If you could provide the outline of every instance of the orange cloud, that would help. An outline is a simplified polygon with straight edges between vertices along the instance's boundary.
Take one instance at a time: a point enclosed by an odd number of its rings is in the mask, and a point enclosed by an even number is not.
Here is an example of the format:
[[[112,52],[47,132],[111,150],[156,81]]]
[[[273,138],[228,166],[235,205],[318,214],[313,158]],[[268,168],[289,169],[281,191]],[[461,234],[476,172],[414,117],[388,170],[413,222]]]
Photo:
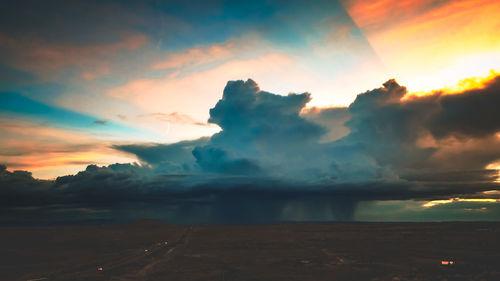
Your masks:
[[[155,70],[173,68],[177,68],[187,66],[194,66],[227,59],[233,56],[236,50],[235,46],[235,42],[231,41],[223,44],[213,45],[207,47],[193,48],[186,51],[181,52],[168,55],[165,60],[158,62],[151,67]]]
[[[100,64],[98,64],[92,67],[88,67],[85,71],[82,72],[81,77],[86,80],[88,81],[96,79],[109,74],[111,73],[110,69],[108,65],[104,63]]]
[[[131,34],[123,36],[121,41],[113,43],[84,45],[83,46],[68,44],[59,44],[45,41],[41,39],[32,37],[10,37],[0,33],[0,50],[9,55],[7,59],[9,63],[14,65],[18,68],[35,71],[44,71],[57,68],[74,65],[83,66],[97,66],[101,69],[105,68],[102,60],[104,57],[111,56],[122,50],[131,51],[139,49],[147,43],[147,37],[142,34]],[[91,77],[87,74],[87,78]]]
[[[138,160],[135,158],[110,148],[110,143],[104,142],[89,136],[78,133],[29,123],[21,121],[15,121],[8,119],[0,118],[0,134],[3,136],[0,140],[0,164],[5,164],[11,170],[27,170],[32,171],[35,177],[44,178],[52,178],[64,174],[69,174],[82,170],[89,164],[94,164],[105,165],[117,162],[133,162]]]
[[[487,0],[434,1],[428,0],[405,0],[401,1],[391,0],[368,1],[364,0],[345,0],[344,4],[348,12],[364,33],[377,54],[395,78],[413,92],[443,88],[456,83],[460,80],[473,76],[486,76],[490,69],[498,70],[500,66],[500,39],[497,35],[500,24],[500,2]]]
[[[430,147],[439,148],[432,156],[429,160],[428,166],[442,169],[453,170],[465,169],[468,167],[475,167],[479,169],[485,163],[498,162],[497,156],[500,155],[500,139],[494,135],[484,138],[463,138],[451,137],[438,140],[435,139],[419,140],[419,142],[429,142],[428,145],[421,145],[424,147]],[[492,168],[495,166],[490,166],[488,167]],[[488,168],[484,166],[481,168]]]
[[[268,74],[277,72],[291,65],[293,61],[291,57],[278,53],[269,54],[250,59],[232,60],[216,67],[204,71],[194,72],[183,75],[179,72],[174,72],[160,79],[140,79],[132,81],[122,86],[109,90],[108,95],[117,98],[126,100],[136,105],[146,112],[180,112],[192,116],[198,120],[204,120],[208,119],[208,108],[216,103],[220,97],[221,92],[228,80],[235,80],[252,77],[260,81],[264,80]],[[282,81],[281,84],[288,84]]]
[[[450,0],[438,2],[437,4],[435,0],[352,0],[344,0],[343,3],[346,9],[357,25],[369,32],[390,28],[399,23],[419,16],[433,10],[438,9],[443,6],[450,4]]]

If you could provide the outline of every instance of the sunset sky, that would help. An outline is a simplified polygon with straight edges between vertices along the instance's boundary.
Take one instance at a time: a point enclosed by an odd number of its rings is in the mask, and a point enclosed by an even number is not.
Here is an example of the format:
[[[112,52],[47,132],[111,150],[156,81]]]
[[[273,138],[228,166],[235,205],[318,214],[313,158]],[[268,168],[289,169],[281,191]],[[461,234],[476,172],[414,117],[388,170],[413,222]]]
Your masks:
[[[79,190],[72,198],[78,197],[85,185],[93,185],[93,173],[103,173],[115,179],[126,174],[125,184],[107,179],[97,197],[114,198],[110,193],[130,184],[131,188],[181,190],[199,199],[197,191],[216,185],[231,191],[223,201],[254,194],[248,205],[273,196],[281,198],[279,203],[263,200],[285,220],[337,219],[376,220],[421,220],[500,219],[499,189],[500,149],[500,2],[492,0],[342,0],[330,1],[6,1],[0,12],[0,160],[5,197],[27,196],[20,204],[14,203],[8,208],[32,207],[45,208],[67,202],[46,190]],[[82,208],[98,207],[108,211],[108,205],[78,199],[70,204]],[[334,202],[317,202],[315,198],[330,193]],[[351,198],[350,206],[340,206],[342,195]],[[192,218],[205,207],[196,206],[187,218]],[[215,215],[198,219],[215,220],[217,210],[210,210]],[[29,171],[33,175],[15,174],[15,170]],[[27,191],[11,191],[25,186]],[[296,198],[312,198],[305,203]],[[113,207],[120,199],[111,199]]]

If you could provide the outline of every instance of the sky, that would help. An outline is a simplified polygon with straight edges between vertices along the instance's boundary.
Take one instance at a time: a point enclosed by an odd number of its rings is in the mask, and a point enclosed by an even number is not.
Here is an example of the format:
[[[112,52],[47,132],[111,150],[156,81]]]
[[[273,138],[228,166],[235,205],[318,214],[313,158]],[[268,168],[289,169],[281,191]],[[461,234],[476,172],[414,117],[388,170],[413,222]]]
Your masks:
[[[386,221],[500,220],[500,119],[498,115],[500,104],[500,1],[486,0],[344,0],[328,1],[6,1],[0,13],[0,189],[3,213],[0,224],[79,221],[125,221],[146,216],[173,222],[217,222],[334,221],[339,220]]]

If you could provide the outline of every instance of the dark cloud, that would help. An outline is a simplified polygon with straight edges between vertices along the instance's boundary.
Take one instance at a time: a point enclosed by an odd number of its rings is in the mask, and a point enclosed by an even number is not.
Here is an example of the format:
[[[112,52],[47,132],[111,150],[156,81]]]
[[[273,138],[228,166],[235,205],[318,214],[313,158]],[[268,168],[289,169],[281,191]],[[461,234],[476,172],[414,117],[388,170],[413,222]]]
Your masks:
[[[16,206],[35,205],[44,205],[48,203],[47,199],[49,199],[45,194],[50,193],[50,189],[52,185],[51,181],[38,180],[33,178],[31,173],[26,171],[15,171],[11,172],[7,170],[6,166],[0,164],[0,202],[3,207],[11,206],[18,207]]]
[[[139,25],[142,21],[131,11],[141,5],[133,5],[133,7],[111,1],[71,1],[70,3],[58,0],[45,3],[30,0],[16,1],[8,0],[3,3],[3,8],[0,14],[0,33],[17,35],[15,36],[27,37],[31,36],[42,37],[47,41],[56,41],[66,43],[76,43],[91,44],[97,42],[112,42],[117,39],[118,33],[130,31],[130,25]],[[123,20],[127,20],[129,26],[124,26]]]
[[[496,77],[484,89],[472,90],[455,95],[441,95],[437,98],[441,110],[436,114],[431,117],[427,125],[433,135],[440,138],[452,135],[470,137],[485,137],[496,133],[500,131],[500,112],[498,108],[500,104],[500,77]]]
[[[235,174],[240,174],[257,173],[260,169],[258,165],[250,160],[249,159],[232,157],[228,152],[222,149],[211,146],[205,146],[201,147],[197,147],[191,152],[196,159],[197,164],[206,171],[213,172]]]
[[[97,120],[95,121],[91,124],[100,125],[107,125],[108,122],[105,120]]]
[[[189,141],[183,141],[172,144],[146,144],[114,145],[113,148],[126,152],[134,154],[143,162],[153,165],[158,172],[169,173],[190,173],[200,169],[196,165],[196,160],[192,153],[196,146],[203,146],[209,142],[209,138],[200,138],[200,139]]]
[[[309,93],[297,94],[290,94],[286,96],[281,96],[262,91],[254,81],[250,79],[246,81],[230,81],[224,90],[222,99],[210,111],[209,123],[214,123],[220,126],[222,130],[210,138],[209,144],[194,151],[194,155],[203,168],[220,167],[217,171],[231,173],[236,169],[241,172],[246,168],[248,173],[259,170],[272,174],[278,174],[304,171],[303,163],[310,163],[311,157],[318,153],[317,143],[320,137],[326,133],[326,129],[300,116],[300,112],[311,99]],[[317,169],[316,164],[310,169]],[[229,167],[228,171],[223,167]]]
[[[326,132],[323,128],[302,118],[299,113],[311,99],[309,93],[297,94],[290,94],[286,96],[277,95],[262,91],[254,81],[250,79],[246,81],[230,81],[224,90],[223,97],[210,111],[209,122],[217,124],[222,128],[221,132],[212,137],[212,143],[233,146],[240,144],[247,146],[260,146],[275,145],[276,140],[284,143],[282,145],[311,143]]]
[[[1,214],[7,217],[23,214],[26,223],[49,220],[74,223],[79,221],[99,218],[111,221],[120,221],[147,216],[178,223],[196,222],[237,223],[256,223],[286,221],[300,221],[353,220],[356,211],[356,207],[360,202],[378,200],[426,200],[455,197],[498,188],[498,185],[486,180],[493,178],[493,171],[470,174],[464,182],[435,181],[435,175],[426,178],[427,182],[409,180],[394,182],[370,181],[345,183],[327,182],[321,184],[305,186],[270,178],[251,176],[219,176],[155,175],[151,167],[128,164],[115,164],[107,167],[88,166],[86,170],[74,175],[60,177],[53,181],[41,181],[33,179],[28,172],[10,172],[3,169],[0,181],[2,200]]]
[[[423,148],[418,146],[416,141],[422,133],[421,122],[428,110],[424,105],[410,106],[400,100],[407,92],[406,88],[401,86],[393,80],[385,82],[383,88],[372,90],[358,96],[348,109],[351,115],[351,119],[345,123],[351,133],[338,142],[350,146],[357,146],[366,155],[373,158],[377,165],[393,168],[400,167],[413,167],[420,164],[434,152],[433,148]]]
[[[3,209],[10,213],[20,206],[42,208],[53,206],[65,206],[69,208],[91,208],[108,211],[110,220],[136,215],[124,212],[131,209],[141,214],[174,222],[271,222],[287,220],[351,220],[356,218],[357,206],[367,201],[446,199],[452,197],[485,198],[484,191],[500,189],[497,170],[486,170],[485,166],[500,159],[498,124],[492,104],[498,104],[500,79],[496,78],[483,89],[468,91],[454,95],[435,94],[430,96],[402,100],[408,91],[393,80],[386,82],[383,87],[360,94],[348,108],[304,109],[311,96],[307,93],[281,96],[262,91],[254,81],[232,81],[227,84],[222,98],[210,111],[209,122],[221,126],[221,131],[211,137],[171,144],[144,144],[114,145],[115,149],[135,154],[143,164],[116,164],[106,167],[88,166],[86,170],[74,175],[60,177],[53,181],[38,181],[27,172],[9,172],[2,166],[0,181]],[[478,115],[473,117],[459,116],[459,112]],[[497,197],[497,193],[488,193],[488,198]]]
[[[127,120],[127,116],[122,114],[118,114],[116,115],[119,119],[123,120]]]
[[[462,138],[451,137],[443,139],[437,142],[439,149],[432,156],[428,164],[430,168],[437,169],[457,170],[482,169],[490,163],[494,163],[500,161],[500,140],[498,136],[494,135],[488,137],[478,138]]]
[[[500,92],[500,79],[497,77],[483,89],[466,91],[455,95],[446,95],[439,93],[420,98],[414,98],[407,101],[400,100],[407,93],[406,88],[399,85],[393,80],[388,81],[383,88],[376,89],[359,95],[348,109],[351,114],[351,118],[345,125],[351,130],[350,134],[339,141],[347,146],[358,145],[363,152],[374,159],[378,165],[386,166],[400,173],[404,169],[480,169],[500,158],[500,152],[498,148],[500,141],[495,135],[500,129],[498,118],[498,112],[495,106],[499,102]]]

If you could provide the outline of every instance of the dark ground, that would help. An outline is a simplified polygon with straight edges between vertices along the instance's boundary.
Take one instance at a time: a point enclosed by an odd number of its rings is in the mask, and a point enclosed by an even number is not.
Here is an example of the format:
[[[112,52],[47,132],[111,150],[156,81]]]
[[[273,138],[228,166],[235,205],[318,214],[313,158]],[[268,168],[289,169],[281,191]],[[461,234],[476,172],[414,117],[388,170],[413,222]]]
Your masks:
[[[382,223],[286,224],[238,226],[186,226],[170,225],[150,220],[142,220],[128,225],[28,227],[0,227],[0,280],[222,280],[226,281],[239,280],[449,280],[500,280],[500,223]],[[440,265],[443,258],[452,258],[456,263],[450,266]]]

